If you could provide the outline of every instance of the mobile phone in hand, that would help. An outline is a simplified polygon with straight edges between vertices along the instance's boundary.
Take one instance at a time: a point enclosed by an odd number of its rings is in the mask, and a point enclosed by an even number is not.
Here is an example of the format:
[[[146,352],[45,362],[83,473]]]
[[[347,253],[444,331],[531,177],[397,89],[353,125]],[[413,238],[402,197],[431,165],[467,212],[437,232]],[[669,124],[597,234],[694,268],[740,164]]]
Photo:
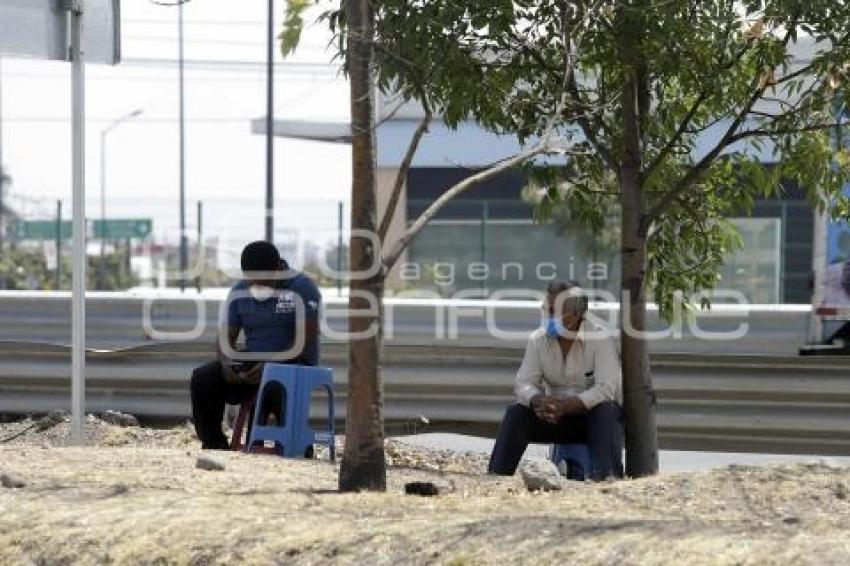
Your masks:
[[[235,373],[240,373],[248,371],[254,368],[257,362],[232,362],[229,366],[231,370]]]

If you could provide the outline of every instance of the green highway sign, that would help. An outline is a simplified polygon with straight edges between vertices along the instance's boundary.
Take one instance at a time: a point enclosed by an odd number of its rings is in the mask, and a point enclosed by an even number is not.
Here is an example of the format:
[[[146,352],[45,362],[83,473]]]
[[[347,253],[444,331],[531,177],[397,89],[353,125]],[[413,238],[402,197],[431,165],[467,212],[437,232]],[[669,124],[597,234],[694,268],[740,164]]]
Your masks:
[[[98,239],[142,239],[147,237],[152,231],[152,219],[114,219],[105,221],[97,220],[93,220],[92,233],[93,238]]]
[[[57,237],[57,222],[54,220],[37,220],[33,221],[18,221],[16,224],[16,235],[18,239],[27,240],[55,240]],[[72,221],[69,220],[61,222],[61,235],[62,239],[70,239],[72,236]]]

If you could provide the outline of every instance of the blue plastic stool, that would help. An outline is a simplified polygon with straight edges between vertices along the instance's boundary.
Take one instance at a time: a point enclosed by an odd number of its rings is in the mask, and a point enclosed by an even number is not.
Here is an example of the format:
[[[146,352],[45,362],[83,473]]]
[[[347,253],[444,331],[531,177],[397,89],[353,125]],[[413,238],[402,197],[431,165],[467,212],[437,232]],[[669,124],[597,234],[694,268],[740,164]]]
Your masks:
[[[276,450],[283,457],[302,457],[311,445],[318,443],[328,445],[331,462],[335,460],[335,420],[333,382],[333,371],[328,368],[284,364],[266,363],[258,392],[252,427],[246,451],[253,451],[257,445],[267,441],[274,441]],[[260,425],[260,420],[267,416],[260,414],[267,387],[273,383],[279,384],[282,390],[280,422],[275,426]],[[328,395],[328,427],[326,431],[315,431],[310,424],[310,407],[312,392],[318,388],[324,388]]]
[[[567,479],[574,480],[583,481],[592,477],[593,464],[589,449],[586,444],[554,444],[550,451],[550,458],[557,467],[562,461],[566,461],[567,471]]]

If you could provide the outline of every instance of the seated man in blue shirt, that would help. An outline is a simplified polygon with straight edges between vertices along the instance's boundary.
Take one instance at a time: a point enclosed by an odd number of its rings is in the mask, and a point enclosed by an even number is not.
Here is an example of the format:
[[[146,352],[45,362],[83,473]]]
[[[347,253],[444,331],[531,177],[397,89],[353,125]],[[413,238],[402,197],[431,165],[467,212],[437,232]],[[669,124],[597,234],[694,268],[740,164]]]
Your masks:
[[[280,256],[276,247],[267,241],[257,241],[245,246],[241,256],[243,278],[232,287],[227,299],[226,318],[223,322],[228,348],[222,348],[221,340],[217,341],[219,359],[194,369],[192,374],[190,391],[195,429],[204,449],[229,449],[229,444],[221,428],[225,404],[239,404],[256,394],[262,374],[263,363],[247,361],[251,353],[258,353],[257,358],[269,360],[271,355],[275,355],[274,363],[290,363],[302,365],[317,365],[319,352],[318,335],[318,318],[321,296],[316,284],[305,274],[291,269]],[[240,331],[244,333],[245,341],[244,353],[232,357]],[[297,328],[298,323],[303,323],[304,328]]]

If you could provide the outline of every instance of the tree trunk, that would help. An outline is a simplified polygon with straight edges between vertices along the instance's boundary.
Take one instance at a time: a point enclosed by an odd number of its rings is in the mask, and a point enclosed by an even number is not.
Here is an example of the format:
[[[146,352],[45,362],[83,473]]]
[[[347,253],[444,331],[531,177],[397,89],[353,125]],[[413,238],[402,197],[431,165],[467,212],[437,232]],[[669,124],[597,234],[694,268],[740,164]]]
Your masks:
[[[340,470],[339,487],[342,491],[374,490],[383,492],[386,488],[386,474],[382,407],[383,403],[380,367],[382,331],[382,303],[384,284],[384,269],[373,269],[381,264],[381,248],[374,238],[352,237],[350,241],[350,268],[353,275],[350,282],[349,317],[349,358],[345,449]],[[350,80],[352,132],[352,164],[351,229],[375,234],[377,227],[376,192],[375,93],[373,71],[374,14],[368,0],[349,0],[345,5],[348,27],[348,60]],[[371,271],[378,272],[367,277],[353,276]]]
[[[641,334],[645,330],[646,308],[645,285],[647,228],[645,207],[640,179],[641,155],[640,120],[638,91],[640,87],[636,71],[624,80],[622,100],[622,116],[623,140],[620,170],[621,200],[621,301],[623,385],[626,443],[626,474],[634,478],[658,473],[658,461],[655,413],[655,397],[652,385],[646,341]]]

